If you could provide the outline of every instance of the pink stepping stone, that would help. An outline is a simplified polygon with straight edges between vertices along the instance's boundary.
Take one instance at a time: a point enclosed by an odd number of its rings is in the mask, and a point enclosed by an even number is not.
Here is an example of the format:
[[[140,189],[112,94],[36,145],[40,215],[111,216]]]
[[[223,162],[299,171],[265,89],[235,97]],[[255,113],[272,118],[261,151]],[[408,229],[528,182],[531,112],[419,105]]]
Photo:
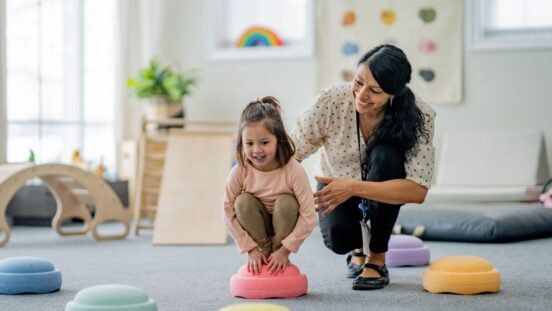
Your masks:
[[[300,296],[306,294],[308,287],[308,281],[306,275],[302,274],[295,265],[291,264],[283,271],[276,275],[269,274],[267,265],[263,265],[260,273],[255,275],[247,271],[247,265],[243,265],[238,271],[230,280],[230,290],[232,295],[236,297],[241,297],[251,299],[278,298],[291,298]]]

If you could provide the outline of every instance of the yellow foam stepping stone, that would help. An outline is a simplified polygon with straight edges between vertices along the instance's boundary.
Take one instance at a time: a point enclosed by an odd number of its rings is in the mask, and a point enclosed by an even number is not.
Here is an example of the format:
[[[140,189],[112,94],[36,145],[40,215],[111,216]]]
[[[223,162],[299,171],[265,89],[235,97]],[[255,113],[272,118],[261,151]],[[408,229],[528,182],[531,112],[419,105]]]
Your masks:
[[[466,295],[477,294],[487,292],[498,292],[500,289],[500,274],[488,261],[482,258],[474,256],[446,256],[438,259],[432,262],[429,268],[424,271],[423,276],[423,286],[426,291],[433,293],[450,293]]]

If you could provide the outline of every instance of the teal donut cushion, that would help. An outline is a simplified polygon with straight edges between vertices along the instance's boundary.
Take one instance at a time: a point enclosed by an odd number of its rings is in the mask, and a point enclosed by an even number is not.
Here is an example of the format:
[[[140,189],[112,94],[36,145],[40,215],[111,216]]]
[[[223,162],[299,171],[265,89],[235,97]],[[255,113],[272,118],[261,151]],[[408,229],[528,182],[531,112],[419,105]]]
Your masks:
[[[152,299],[141,289],[130,285],[112,284],[106,284],[89,287],[78,292],[73,301],[68,302],[64,311],[102,311],[109,310],[114,311],[118,310],[133,311],[157,311],[157,303]]]

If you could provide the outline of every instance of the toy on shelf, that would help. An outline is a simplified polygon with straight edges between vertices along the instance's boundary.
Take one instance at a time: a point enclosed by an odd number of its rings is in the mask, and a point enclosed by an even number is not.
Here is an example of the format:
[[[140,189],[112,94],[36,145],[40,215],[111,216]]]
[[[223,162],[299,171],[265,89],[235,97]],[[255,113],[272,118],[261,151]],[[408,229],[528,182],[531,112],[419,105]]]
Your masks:
[[[71,159],[71,164],[75,166],[81,167],[84,165],[84,161],[82,157],[81,156],[80,151],[81,150],[77,149],[73,152]]]
[[[100,162],[96,167],[94,170],[94,173],[100,177],[103,178],[105,178],[106,169],[103,163],[103,157],[102,155]]]
[[[34,164],[36,163],[35,154],[33,150],[31,148],[29,151],[29,156],[27,162]]]

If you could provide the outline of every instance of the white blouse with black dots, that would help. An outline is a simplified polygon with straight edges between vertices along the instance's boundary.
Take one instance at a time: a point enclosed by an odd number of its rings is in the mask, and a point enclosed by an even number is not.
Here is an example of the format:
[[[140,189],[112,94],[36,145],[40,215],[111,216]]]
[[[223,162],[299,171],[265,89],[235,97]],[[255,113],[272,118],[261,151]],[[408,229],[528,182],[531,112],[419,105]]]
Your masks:
[[[357,133],[355,107],[352,97],[350,82],[335,85],[323,91],[312,105],[298,118],[297,125],[292,137],[296,145],[296,152],[295,157],[300,161],[306,158],[321,148],[320,166],[316,168],[316,173],[326,177],[336,177],[352,179],[361,179],[360,156],[357,140]],[[429,189],[433,175],[435,150],[433,145],[434,123],[435,113],[433,109],[416,97],[416,103],[424,115],[424,127],[428,133],[428,141],[420,137],[409,158],[405,161],[406,178],[415,182]],[[361,151],[365,150],[365,142],[361,138]]]

